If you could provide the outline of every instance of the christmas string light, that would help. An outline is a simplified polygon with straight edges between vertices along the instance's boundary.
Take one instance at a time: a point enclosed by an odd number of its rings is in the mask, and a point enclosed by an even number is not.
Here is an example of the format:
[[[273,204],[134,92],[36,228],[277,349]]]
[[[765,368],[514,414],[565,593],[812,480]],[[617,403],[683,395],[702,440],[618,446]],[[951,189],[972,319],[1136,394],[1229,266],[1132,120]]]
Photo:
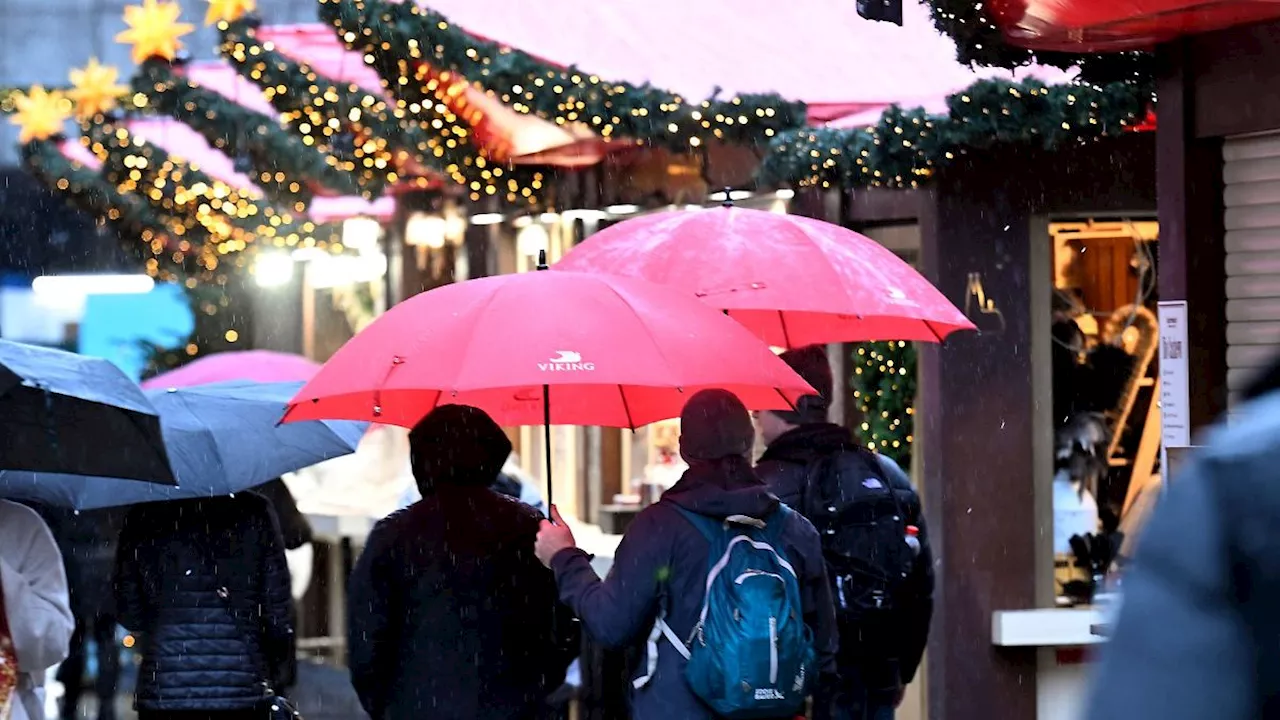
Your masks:
[[[892,105],[873,126],[854,129],[806,129],[789,132],[773,141],[757,172],[757,179],[764,185],[829,188],[888,187],[919,187],[956,158],[972,150],[988,148],[1000,143],[1034,143],[1048,149],[1126,133],[1142,122],[1153,98],[1136,86],[1117,82],[1099,89],[1086,85],[1046,85],[1034,79],[1015,83],[1001,80],[982,80],[948,98],[948,114],[930,114],[919,108],[908,110]]]
[[[852,355],[854,373],[852,378],[853,396],[863,420],[856,430],[859,440],[870,449],[887,455],[905,469],[910,468],[914,421],[914,401],[917,387],[915,346],[910,343],[899,341],[858,344]]]
[[[389,88],[399,96],[416,90],[418,68],[424,63],[467,79],[520,113],[533,114],[560,125],[580,124],[605,138],[624,138],[686,152],[714,139],[738,145],[761,146],[781,132],[805,124],[805,105],[770,94],[741,95],[724,100],[715,97],[700,101],[691,101],[664,89],[610,81],[575,68],[558,67],[539,60],[526,53],[466,34],[438,13],[412,3],[395,3],[382,0],[320,0],[320,17],[334,26],[340,39],[350,48],[364,53],[366,62],[375,67]]]

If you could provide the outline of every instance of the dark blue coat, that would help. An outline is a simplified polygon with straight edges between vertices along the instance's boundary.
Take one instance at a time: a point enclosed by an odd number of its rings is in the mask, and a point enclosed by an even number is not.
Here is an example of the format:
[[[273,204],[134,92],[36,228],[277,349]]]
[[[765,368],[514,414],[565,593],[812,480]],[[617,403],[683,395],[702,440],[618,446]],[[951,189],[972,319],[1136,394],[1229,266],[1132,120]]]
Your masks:
[[[585,629],[597,642],[613,648],[634,647],[642,659],[632,677],[645,674],[644,644],[654,623],[661,596],[668,598],[667,622],[681,638],[690,635],[704,600],[709,548],[704,536],[679,513],[676,506],[718,519],[737,514],[764,519],[780,504],[745,463],[734,478],[707,466],[692,467],[661,501],[645,509],[633,521],[618,548],[609,576],[602,582],[591,567],[589,556],[580,550],[564,550],[552,560],[562,600],[576,612]],[[834,613],[817,531],[798,514],[792,514],[783,534],[782,548],[800,576],[805,620],[814,633],[821,671],[834,672],[835,631]],[[689,690],[683,675],[684,660],[675,648],[663,640],[658,646],[656,673],[647,685],[632,692],[632,717],[636,720],[695,720],[715,717]]]
[[[235,496],[140,505],[126,516],[118,548],[116,597],[119,622],[139,635],[142,658],[136,695],[137,708],[149,711],[214,711],[247,710],[263,699],[263,682],[280,686],[291,679],[281,676],[295,651],[289,616],[291,589],[282,537],[274,512],[265,499],[250,492]]]
[[[1176,472],[1138,541],[1136,557],[1122,577],[1122,607],[1111,638],[1103,649],[1088,717],[1092,720],[1244,720],[1248,718],[1280,718],[1280,473],[1280,392],[1274,391],[1243,407],[1230,426],[1213,429],[1194,458]]]

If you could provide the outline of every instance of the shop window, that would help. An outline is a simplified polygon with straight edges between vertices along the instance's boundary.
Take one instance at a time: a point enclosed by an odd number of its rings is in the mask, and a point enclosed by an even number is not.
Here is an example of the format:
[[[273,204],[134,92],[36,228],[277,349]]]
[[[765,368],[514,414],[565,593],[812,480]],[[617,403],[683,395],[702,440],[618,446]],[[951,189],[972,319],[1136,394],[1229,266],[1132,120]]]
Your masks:
[[[1052,333],[1053,501],[1055,584],[1059,604],[1088,603],[1097,589],[1103,557],[1118,552],[1119,558],[1109,570],[1122,570],[1136,532],[1159,487],[1160,424],[1157,355],[1159,343],[1156,309],[1157,296],[1158,226],[1154,221],[1091,221],[1050,223],[1053,265]]]

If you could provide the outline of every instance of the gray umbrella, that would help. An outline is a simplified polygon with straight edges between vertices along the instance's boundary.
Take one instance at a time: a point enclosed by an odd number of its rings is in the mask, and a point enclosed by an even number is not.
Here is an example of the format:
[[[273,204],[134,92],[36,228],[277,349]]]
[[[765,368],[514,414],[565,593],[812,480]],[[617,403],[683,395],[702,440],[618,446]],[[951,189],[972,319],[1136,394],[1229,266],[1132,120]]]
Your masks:
[[[138,386],[111,362],[61,351],[0,340],[0,468],[124,478],[171,484],[174,479],[161,434],[157,413]]]
[[[178,487],[164,487],[111,479],[0,470],[0,497],[34,501],[66,508],[85,510],[167,500],[191,499],[231,494],[256,487],[286,473],[353,452],[369,424],[347,421],[316,421],[278,425],[287,404],[303,383],[272,383],[230,382],[176,389],[147,391],[147,396],[159,411],[163,433],[178,481]]]

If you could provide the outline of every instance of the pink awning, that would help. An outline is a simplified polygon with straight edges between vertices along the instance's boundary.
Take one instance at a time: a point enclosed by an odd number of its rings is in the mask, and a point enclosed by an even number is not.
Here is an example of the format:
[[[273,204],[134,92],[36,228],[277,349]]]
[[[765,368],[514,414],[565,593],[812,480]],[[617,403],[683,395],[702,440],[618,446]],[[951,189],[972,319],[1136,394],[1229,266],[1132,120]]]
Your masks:
[[[481,110],[484,119],[481,133],[488,137],[488,147],[518,164],[531,162],[566,167],[588,166],[600,162],[606,151],[605,144],[586,127],[562,127],[533,116],[515,112],[496,99],[468,84],[464,89],[466,101]],[[310,65],[317,73],[334,80],[356,84],[367,90],[381,92],[381,81],[374,70],[363,63],[360,54],[348,51],[338,41],[331,27],[320,24],[265,26],[257,31],[258,39],[273,43],[274,48],[297,61]]]
[[[274,118],[279,116],[279,112],[267,101],[261,89],[256,85],[242,77],[230,64],[224,62],[202,61],[190,63],[185,69],[185,76],[195,84],[219,94],[246,108]]]

